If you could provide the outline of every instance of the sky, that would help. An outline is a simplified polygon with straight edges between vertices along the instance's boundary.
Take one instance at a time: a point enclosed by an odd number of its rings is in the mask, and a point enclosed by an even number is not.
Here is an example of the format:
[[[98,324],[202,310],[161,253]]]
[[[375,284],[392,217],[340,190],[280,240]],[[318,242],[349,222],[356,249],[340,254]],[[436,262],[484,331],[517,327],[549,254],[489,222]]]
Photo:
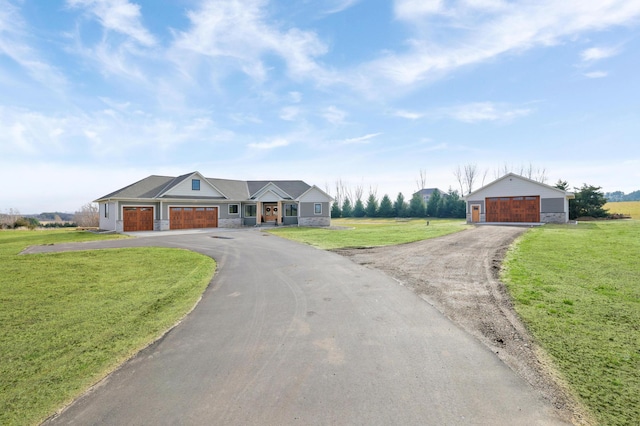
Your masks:
[[[628,193],[640,189],[640,0],[457,0],[148,0],[0,0],[0,213],[13,209],[25,214],[53,211],[74,212],[90,201],[150,175],[177,176],[197,170],[207,177],[249,180],[300,179],[335,194],[337,183],[352,192],[357,188],[395,199],[399,191],[409,200],[424,175],[426,187],[460,189],[454,174],[456,168],[474,164],[480,176],[474,189],[499,177],[504,170],[533,169],[551,185],[561,179],[574,188],[587,184]]]

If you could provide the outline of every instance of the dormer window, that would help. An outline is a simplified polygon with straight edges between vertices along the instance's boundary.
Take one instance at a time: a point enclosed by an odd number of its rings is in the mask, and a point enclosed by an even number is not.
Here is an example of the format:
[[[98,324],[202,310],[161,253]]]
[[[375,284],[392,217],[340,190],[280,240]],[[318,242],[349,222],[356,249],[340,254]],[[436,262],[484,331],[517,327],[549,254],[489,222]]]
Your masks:
[[[200,180],[198,179],[192,179],[192,190],[195,191],[199,191],[200,189]]]

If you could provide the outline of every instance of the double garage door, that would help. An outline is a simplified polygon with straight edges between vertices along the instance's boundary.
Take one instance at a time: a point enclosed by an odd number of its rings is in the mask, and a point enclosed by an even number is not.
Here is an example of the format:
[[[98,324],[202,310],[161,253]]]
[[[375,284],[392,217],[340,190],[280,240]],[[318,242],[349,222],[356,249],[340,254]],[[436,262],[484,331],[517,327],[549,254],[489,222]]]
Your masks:
[[[540,222],[540,196],[521,196],[519,197],[498,197],[486,198],[485,202],[486,208],[486,222]]]
[[[218,226],[218,211],[217,207],[170,207],[170,229],[183,229],[206,228],[213,228]]]

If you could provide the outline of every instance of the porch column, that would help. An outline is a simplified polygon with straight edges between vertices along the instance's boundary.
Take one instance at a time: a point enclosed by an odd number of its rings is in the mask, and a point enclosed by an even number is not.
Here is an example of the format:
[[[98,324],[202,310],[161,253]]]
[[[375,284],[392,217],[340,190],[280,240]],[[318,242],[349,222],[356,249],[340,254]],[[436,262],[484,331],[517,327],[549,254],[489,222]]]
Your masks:
[[[257,200],[256,211],[256,225],[259,226],[261,225],[262,221],[262,202],[258,201]]]

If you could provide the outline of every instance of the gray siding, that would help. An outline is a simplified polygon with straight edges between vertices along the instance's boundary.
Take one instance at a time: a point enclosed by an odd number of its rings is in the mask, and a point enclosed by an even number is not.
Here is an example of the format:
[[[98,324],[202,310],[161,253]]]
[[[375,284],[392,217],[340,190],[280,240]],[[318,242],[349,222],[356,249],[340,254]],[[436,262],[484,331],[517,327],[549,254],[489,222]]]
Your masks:
[[[317,203],[311,202],[301,202],[299,206],[299,213],[300,217],[330,217],[330,206],[328,202]],[[315,214],[314,209],[314,204],[322,204],[322,214]]]
[[[485,201],[483,200],[475,200],[467,203],[467,213],[470,214],[471,214],[471,205],[480,205],[480,213],[483,214],[485,213]]]
[[[541,213],[564,213],[564,206],[565,202],[564,198],[541,198]]]

